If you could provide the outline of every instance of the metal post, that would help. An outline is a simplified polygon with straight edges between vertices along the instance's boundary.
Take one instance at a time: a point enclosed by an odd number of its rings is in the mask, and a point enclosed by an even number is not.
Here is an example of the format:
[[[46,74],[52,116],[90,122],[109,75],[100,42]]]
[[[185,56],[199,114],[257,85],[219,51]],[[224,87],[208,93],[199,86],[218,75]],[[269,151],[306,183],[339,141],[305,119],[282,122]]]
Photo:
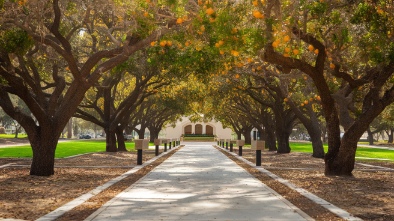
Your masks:
[[[167,143],[164,143],[164,152],[167,152]]]
[[[137,165],[142,165],[142,149],[138,149],[137,152]]]
[[[169,145],[169,150],[171,150],[171,146],[172,142],[170,140]]]
[[[230,142],[230,152],[233,152],[233,144],[234,143]]]
[[[239,156],[242,156],[242,146],[239,146]]]
[[[155,148],[155,156],[158,156],[159,154],[159,145],[156,145]]]
[[[256,150],[256,166],[261,166],[261,150]]]
[[[226,141],[226,150],[228,150],[228,141]]]
[[[222,143],[222,148],[224,148],[224,140]]]

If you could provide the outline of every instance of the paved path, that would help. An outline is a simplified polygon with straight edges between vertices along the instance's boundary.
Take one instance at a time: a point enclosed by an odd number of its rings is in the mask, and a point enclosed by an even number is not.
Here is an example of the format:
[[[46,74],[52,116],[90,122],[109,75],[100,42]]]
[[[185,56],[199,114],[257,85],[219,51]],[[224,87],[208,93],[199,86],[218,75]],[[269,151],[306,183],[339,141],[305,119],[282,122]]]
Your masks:
[[[117,220],[293,220],[312,220],[307,215],[262,183],[210,145],[204,144],[188,144],[153,170],[149,174],[107,203],[85,220],[105,221]]]

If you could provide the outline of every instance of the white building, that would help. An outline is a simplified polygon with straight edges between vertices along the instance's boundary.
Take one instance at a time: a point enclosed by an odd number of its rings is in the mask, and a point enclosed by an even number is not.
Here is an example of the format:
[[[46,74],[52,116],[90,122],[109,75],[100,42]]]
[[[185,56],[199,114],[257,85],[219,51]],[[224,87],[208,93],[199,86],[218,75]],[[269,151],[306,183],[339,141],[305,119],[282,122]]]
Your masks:
[[[194,123],[190,121],[187,117],[183,117],[182,120],[176,122],[175,127],[170,124],[165,126],[160,133],[159,137],[173,138],[177,138],[184,134],[199,134],[214,135],[222,139],[231,139],[232,135],[232,130],[228,128],[224,129],[222,123],[217,121],[205,122],[198,122]]]

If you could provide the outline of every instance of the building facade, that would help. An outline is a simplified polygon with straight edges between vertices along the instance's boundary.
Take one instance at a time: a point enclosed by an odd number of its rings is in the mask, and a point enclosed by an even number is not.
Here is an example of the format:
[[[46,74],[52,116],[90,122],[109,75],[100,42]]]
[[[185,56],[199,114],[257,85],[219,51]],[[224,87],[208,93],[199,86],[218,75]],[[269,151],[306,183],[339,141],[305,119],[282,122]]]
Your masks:
[[[191,122],[187,117],[183,117],[182,119],[177,121],[174,128],[171,124],[165,126],[163,130],[160,133],[159,137],[172,138],[178,138],[185,134],[206,135],[213,135],[219,138],[226,139],[230,139],[232,136],[232,130],[228,128],[223,128],[223,125],[219,122],[214,120],[210,122]]]

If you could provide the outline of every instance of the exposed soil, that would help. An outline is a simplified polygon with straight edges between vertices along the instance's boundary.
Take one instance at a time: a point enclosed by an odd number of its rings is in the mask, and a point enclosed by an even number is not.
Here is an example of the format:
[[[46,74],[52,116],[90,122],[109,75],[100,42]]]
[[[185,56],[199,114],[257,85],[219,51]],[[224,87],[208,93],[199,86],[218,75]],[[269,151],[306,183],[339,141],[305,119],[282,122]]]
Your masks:
[[[28,220],[34,220],[87,192],[122,174],[136,165],[136,152],[120,152],[116,153],[95,153],[64,159],[56,160],[55,176],[47,177],[29,176],[30,159],[0,159],[0,165],[11,164],[6,167],[0,169],[0,218],[10,218]],[[262,161],[263,167],[347,211],[365,220],[394,220],[394,172],[361,165],[356,165],[354,172],[354,177],[327,177],[323,175],[324,163],[322,159],[313,158],[308,154],[299,153],[279,154],[272,152],[263,152]],[[150,165],[117,183],[61,217],[57,220],[82,220],[88,216],[109,200],[153,169],[171,155],[172,153],[157,160]],[[263,182],[276,191],[316,220],[341,220],[340,218],[294,191],[263,174],[232,156],[227,155]],[[385,167],[394,168],[394,162],[375,162],[367,161],[362,163]],[[243,157],[255,163],[255,152],[244,148]],[[154,151],[144,151],[144,162],[154,157]],[[234,152],[239,151],[234,147]]]

